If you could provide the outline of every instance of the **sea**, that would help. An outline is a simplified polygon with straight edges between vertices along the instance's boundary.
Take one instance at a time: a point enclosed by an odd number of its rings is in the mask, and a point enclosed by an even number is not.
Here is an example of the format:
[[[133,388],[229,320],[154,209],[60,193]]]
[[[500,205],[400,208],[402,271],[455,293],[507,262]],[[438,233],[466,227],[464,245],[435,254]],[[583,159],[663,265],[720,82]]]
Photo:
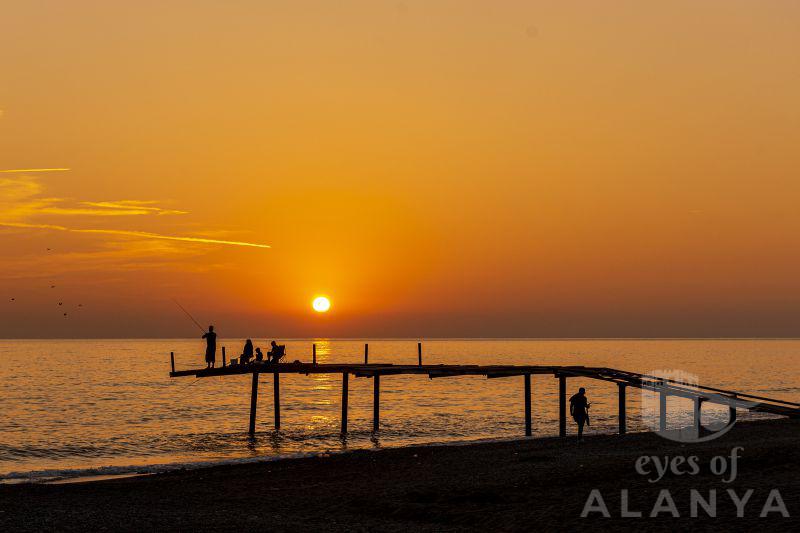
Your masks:
[[[341,374],[281,375],[281,429],[274,430],[272,375],[260,375],[256,436],[248,437],[251,375],[242,375],[197,379],[193,377],[169,378],[171,351],[178,369],[203,368],[204,343],[200,339],[112,340],[0,340],[0,483],[47,482],[149,473],[218,464],[266,461],[282,458],[418,445],[433,445],[524,438],[524,385],[522,376],[495,379],[473,376],[428,379],[422,375],[381,377],[380,430],[372,433],[372,379],[349,377],[349,431],[345,438],[340,434]],[[681,378],[695,383],[791,401],[800,401],[800,340],[728,339],[715,340],[609,339],[422,339],[424,364],[506,364],[599,366]],[[319,363],[363,363],[364,344],[369,343],[369,363],[417,364],[417,339],[279,339],[287,348],[287,360],[310,362],[314,343]],[[568,395],[585,386],[590,403],[591,426],[586,434],[614,433],[618,426],[618,390],[613,383],[581,378],[568,378]],[[558,381],[551,374],[532,377],[533,439],[558,434]],[[650,393],[630,388],[627,397],[628,431],[648,431],[657,425],[657,401]],[[691,424],[691,400],[670,398],[668,422],[671,427]],[[728,409],[706,404],[703,415],[704,426],[725,425]],[[245,339],[220,339],[229,357],[239,354]],[[768,417],[740,410],[739,420]],[[270,339],[253,339],[266,353]],[[569,419],[569,433],[574,435],[575,427]]]

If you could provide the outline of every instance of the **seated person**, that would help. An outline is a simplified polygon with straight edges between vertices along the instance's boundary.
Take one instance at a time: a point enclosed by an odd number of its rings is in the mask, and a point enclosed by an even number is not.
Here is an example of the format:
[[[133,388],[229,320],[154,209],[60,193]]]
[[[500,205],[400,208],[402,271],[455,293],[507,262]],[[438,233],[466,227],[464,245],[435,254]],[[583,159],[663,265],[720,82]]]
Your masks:
[[[253,357],[253,345],[251,339],[247,339],[241,355],[239,359],[239,364],[248,364]]]
[[[277,363],[285,354],[285,345],[277,345],[276,341],[271,342],[272,349],[267,354],[268,358],[268,362]]]
[[[264,357],[260,347],[255,348],[255,361],[260,362],[264,361]]]

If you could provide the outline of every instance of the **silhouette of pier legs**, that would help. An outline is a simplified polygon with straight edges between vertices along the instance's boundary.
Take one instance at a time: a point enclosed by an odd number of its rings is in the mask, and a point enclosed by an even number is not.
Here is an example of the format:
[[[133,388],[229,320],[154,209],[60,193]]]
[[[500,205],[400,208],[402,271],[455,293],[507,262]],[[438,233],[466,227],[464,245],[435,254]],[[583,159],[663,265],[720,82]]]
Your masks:
[[[280,430],[280,375],[277,371],[273,374],[274,378],[273,386],[274,398],[274,424],[275,430]]]
[[[258,391],[259,373],[255,371],[252,376],[251,398],[250,407],[249,432],[249,436],[253,436],[255,432],[256,417],[257,405]]]
[[[696,438],[700,438],[702,435],[702,422],[701,418],[702,414],[702,404],[705,399],[701,397],[697,397],[693,399],[694,403],[694,426],[693,426]]]
[[[347,433],[348,415],[348,399],[349,401],[348,382],[349,374],[345,371],[342,376],[342,391],[341,414],[341,432],[343,435]]]
[[[380,396],[380,374],[375,374],[373,378],[373,422],[373,432],[377,432],[379,429],[379,418]]]
[[[531,374],[524,374],[524,398],[525,420],[525,436],[532,436],[531,409]]]
[[[204,378],[252,373],[251,403],[249,433],[254,435],[257,410],[259,373],[273,373],[275,430],[280,430],[280,374],[342,374],[342,434],[348,431],[348,375],[373,378],[373,430],[378,432],[380,425],[380,375],[426,375],[431,378],[462,376],[484,376],[488,378],[524,377],[525,436],[532,435],[532,385],[530,378],[534,375],[551,375],[558,379],[559,435],[564,438],[567,433],[567,413],[566,378],[571,377],[589,378],[619,384],[619,430],[621,434],[626,432],[626,399],[627,387],[657,391],[660,400],[659,426],[661,431],[666,430],[668,399],[670,395],[694,400],[694,427],[700,435],[703,431],[701,413],[703,402],[723,405],[729,409],[730,423],[736,422],[737,408],[800,419],[800,403],[752,395],[747,393],[697,385],[690,385],[671,379],[602,367],[522,365],[421,365],[419,345],[416,365],[375,364],[305,363],[263,363],[228,365],[222,367],[175,370],[174,353],[170,353],[170,378],[187,377]],[[368,356],[368,345],[364,354]]]
[[[559,383],[559,437],[566,437],[567,432],[566,419],[566,376],[562,375],[558,375]]]

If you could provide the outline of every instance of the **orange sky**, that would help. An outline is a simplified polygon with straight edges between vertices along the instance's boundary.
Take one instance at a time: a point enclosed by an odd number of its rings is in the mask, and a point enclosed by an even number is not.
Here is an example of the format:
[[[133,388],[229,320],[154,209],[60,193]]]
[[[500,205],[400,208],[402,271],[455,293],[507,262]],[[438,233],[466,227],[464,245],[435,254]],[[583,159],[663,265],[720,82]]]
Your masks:
[[[800,336],[800,149],[800,3],[787,1],[561,2],[326,2],[73,2],[5,2],[0,23],[0,171],[0,203],[1,337],[190,336],[198,332],[170,299],[177,298],[203,322],[214,322],[223,336]],[[325,316],[314,314],[309,303],[316,294],[330,295],[334,308]]]

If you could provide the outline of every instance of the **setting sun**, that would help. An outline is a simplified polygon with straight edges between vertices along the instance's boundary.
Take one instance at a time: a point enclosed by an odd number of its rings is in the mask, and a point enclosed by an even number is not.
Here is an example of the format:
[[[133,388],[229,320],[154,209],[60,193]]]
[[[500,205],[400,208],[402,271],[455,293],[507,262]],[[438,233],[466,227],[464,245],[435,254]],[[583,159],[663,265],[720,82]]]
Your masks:
[[[326,312],[330,309],[330,300],[326,297],[321,296],[314,299],[313,304],[312,302],[313,309],[317,312],[321,313]]]

